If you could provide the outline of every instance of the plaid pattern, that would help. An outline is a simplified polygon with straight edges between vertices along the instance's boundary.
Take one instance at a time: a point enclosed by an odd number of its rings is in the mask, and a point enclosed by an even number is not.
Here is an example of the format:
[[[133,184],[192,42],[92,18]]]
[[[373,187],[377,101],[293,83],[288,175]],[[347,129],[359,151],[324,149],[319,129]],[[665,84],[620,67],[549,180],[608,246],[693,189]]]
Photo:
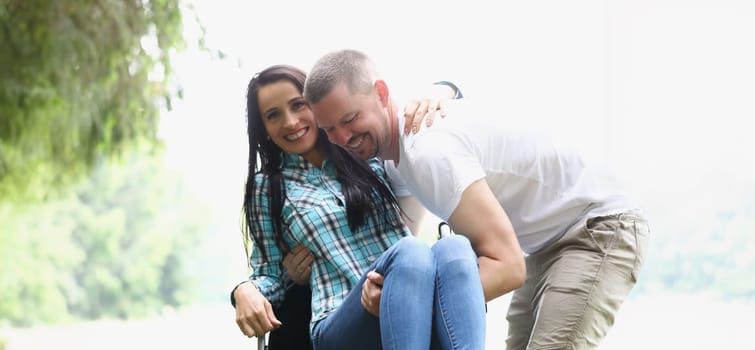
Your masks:
[[[321,169],[311,165],[298,155],[284,155],[283,173],[287,193],[283,208],[284,240],[290,249],[299,244],[305,245],[315,255],[310,282],[312,289],[312,326],[338,307],[348,293],[353,288],[370,265],[386,250],[401,238],[411,234],[405,226],[399,229],[392,228],[376,211],[370,214],[364,224],[354,231],[349,228],[346,213],[345,200],[341,190],[341,184],[335,179],[335,167],[326,160]],[[250,279],[270,302],[277,306],[283,299],[285,283],[285,270],[282,265],[284,254],[272,241],[273,226],[270,217],[270,203],[265,176],[256,176],[259,191],[257,195],[262,215],[256,218],[255,226],[265,232],[266,241],[265,250],[270,260],[264,262],[258,250],[253,248],[250,260],[253,271]],[[374,159],[369,162],[374,171],[385,180],[385,173],[381,161]],[[378,205],[387,206],[386,201],[379,201]]]

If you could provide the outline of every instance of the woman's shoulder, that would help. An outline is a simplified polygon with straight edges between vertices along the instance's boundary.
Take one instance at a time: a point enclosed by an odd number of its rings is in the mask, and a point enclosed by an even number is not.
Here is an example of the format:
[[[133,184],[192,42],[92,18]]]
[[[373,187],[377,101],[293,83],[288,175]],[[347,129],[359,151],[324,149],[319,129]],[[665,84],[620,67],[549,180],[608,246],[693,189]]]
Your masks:
[[[258,194],[265,194],[269,191],[268,186],[269,177],[266,173],[259,172],[255,174],[254,179],[256,190],[255,192]]]
[[[379,157],[375,157],[367,160],[366,161],[367,163],[378,176],[385,179],[386,175],[384,163],[383,159]]]

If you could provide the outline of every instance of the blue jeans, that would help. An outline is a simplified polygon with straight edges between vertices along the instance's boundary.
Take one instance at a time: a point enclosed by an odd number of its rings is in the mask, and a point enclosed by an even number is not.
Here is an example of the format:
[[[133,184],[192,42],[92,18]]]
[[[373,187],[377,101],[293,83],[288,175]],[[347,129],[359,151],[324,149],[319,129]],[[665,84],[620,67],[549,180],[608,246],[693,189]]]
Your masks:
[[[366,274],[349,293],[340,306],[330,315],[316,324],[313,333],[313,342],[315,349],[405,349],[416,350],[431,349],[485,349],[485,305],[476,256],[468,240],[459,234],[441,239],[430,248],[422,241],[414,237],[405,237],[383,253],[372,265],[368,271],[375,270],[384,276],[379,318],[368,313],[361,304],[362,286],[366,278]]]

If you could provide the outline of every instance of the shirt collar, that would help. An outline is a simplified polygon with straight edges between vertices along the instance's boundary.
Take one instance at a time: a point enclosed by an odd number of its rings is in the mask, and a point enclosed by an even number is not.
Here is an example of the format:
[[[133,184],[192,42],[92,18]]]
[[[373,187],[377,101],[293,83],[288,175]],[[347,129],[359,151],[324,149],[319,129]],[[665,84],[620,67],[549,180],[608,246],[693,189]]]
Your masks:
[[[283,168],[294,169],[304,172],[316,172],[316,173],[329,171],[333,171],[335,170],[331,162],[327,158],[323,160],[322,168],[319,168],[310,163],[306,160],[301,155],[297,154],[283,152],[281,157],[282,163]]]

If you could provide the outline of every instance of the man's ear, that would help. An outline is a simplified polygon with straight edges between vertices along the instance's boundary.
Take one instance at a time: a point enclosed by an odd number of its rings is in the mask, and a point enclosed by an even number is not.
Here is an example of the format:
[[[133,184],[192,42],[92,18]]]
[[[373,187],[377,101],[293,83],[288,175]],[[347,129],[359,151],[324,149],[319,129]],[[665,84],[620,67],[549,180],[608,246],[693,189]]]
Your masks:
[[[381,104],[386,108],[389,104],[390,100],[389,91],[388,87],[385,81],[379,79],[375,81],[374,86],[377,93],[380,99]]]

